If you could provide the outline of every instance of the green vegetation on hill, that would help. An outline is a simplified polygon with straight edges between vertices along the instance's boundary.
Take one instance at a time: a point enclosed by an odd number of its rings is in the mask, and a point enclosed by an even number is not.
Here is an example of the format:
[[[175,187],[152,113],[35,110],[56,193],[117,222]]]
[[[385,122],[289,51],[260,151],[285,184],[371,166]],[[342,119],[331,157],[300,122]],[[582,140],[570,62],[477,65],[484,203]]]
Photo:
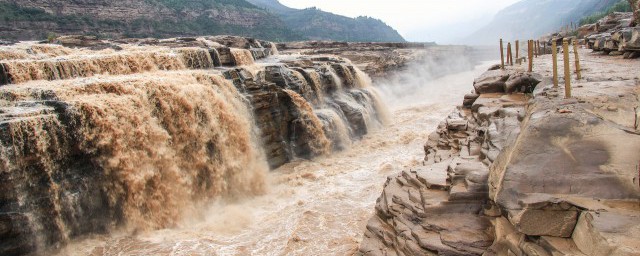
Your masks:
[[[253,4],[271,11],[279,16],[287,25],[291,29],[305,38],[312,40],[321,40],[373,42],[405,42],[404,38],[395,30],[386,24],[381,20],[363,16],[355,18],[351,18],[323,11],[317,8],[295,9],[284,6],[278,0],[247,0]]]
[[[0,0],[0,38],[14,40],[44,40],[49,34],[78,34],[93,35],[104,38],[137,37],[167,37],[229,34],[252,37],[274,41],[321,40],[350,41],[376,41],[399,42],[405,41],[395,30],[379,20],[367,17],[350,18],[333,14],[314,8],[300,10],[287,7],[274,0],[144,0],[140,1],[128,0],[76,1],[52,0]],[[114,7],[118,8],[118,12],[113,12]]]
[[[200,9],[210,9],[218,7],[228,6],[232,6],[240,8],[254,9],[258,9],[255,5],[243,0],[187,0],[189,1],[181,0],[144,0],[148,3],[154,4],[155,3],[179,11],[187,9],[191,9],[195,10]]]
[[[0,37],[5,39],[26,40],[41,40],[46,38],[48,34],[83,34],[94,35],[105,38],[130,37],[162,37],[208,35],[229,34],[253,37],[275,41],[281,41],[302,40],[301,36],[286,26],[278,17],[243,0],[194,0],[190,1],[176,0],[144,0],[147,4],[161,8],[167,8],[174,11],[176,17],[181,17],[182,12],[187,12],[191,15],[196,14],[188,18],[177,18],[160,16],[151,18],[147,17],[133,17],[129,20],[107,19],[100,19],[87,15],[56,15],[39,8],[27,7],[14,3],[0,1]],[[210,18],[205,11],[214,10],[223,13],[229,9],[259,18],[260,22],[254,25],[248,25],[238,22]]]
[[[585,17],[580,20],[580,25],[591,24],[596,23],[597,21],[614,12],[631,12],[632,10],[630,5],[628,1],[626,0],[620,0],[620,1],[609,7],[605,10],[596,12],[591,15]]]
[[[560,28],[572,24],[578,24],[580,20],[597,12],[603,12],[622,1],[619,0],[522,0],[498,12],[490,23],[466,38],[468,43],[487,44],[493,45],[500,37],[507,41],[519,40],[530,38],[536,38],[549,33],[556,31]]]

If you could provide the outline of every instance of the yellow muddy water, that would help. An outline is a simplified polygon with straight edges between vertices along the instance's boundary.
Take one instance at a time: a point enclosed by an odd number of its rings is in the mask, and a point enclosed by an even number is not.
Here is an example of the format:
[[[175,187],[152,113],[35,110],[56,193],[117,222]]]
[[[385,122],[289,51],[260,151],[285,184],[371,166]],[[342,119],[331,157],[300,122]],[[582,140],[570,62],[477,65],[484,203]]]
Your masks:
[[[373,131],[343,151],[309,160],[301,160],[290,163],[267,174],[266,179],[267,186],[265,195],[233,202],[221,201],[208,205],[207,209],[180,222],[177,228],[149,231],[113,233],[109,235],[97,235],[77,240],[59,251],[58,255],[351,255],[356,252],[368,219],[372,216],[376,199],[380,194],[386,177],[401,170],[421,165],[424,156],[423,145],[439,123],[456,105],[460,105],[463,95],[471,90],[474,77],[479,76],[488,66],[487,62],[469,71],[450,75],[426,82],[416,92],[404,97],[394,97],[383,92],[391,90],[403,90],[402,85],[378,85],[383,89],[381,97],[390,107],[389,123],[383,128]]]

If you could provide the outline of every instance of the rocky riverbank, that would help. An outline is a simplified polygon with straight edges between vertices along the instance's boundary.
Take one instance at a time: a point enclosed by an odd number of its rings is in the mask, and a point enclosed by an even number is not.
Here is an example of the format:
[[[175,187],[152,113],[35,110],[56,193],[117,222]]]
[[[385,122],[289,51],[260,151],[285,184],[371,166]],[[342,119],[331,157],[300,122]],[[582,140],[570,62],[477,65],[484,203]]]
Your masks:
[[[639,255],[640,224],[640,133],[637,126],[640,87],[637,74],[640,63],[620,57],[603,56],[580,49],[584,79],[574,82],[573,99],[564,99],[562,85],[555,89],[550,79],[551,64],[550,55],[537,58],[534,64],[537,73],[527,73],[519,66],[489,71],[474,81],[475,93],[465,96],[463,105],[442,122],[426,143],[424,166],[403,171],[388,178],[381,196],[377,201],[374,215],[369,221],[360,249],[360,254],[369,255]]]

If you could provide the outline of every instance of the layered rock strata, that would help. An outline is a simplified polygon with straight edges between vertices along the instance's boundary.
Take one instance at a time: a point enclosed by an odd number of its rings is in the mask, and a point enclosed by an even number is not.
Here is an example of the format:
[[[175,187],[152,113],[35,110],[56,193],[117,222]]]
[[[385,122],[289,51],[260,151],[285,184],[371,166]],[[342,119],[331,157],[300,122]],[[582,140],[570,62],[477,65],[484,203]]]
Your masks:
[[[584,40],[587,47],[597,52],[603,52],[604,54],[619,55],[624,55],[625,58],[635,58],[640,57],[640,28],[634,19],[633,13],[625,13],[615,12],[603,18],[594,24],[589,24],[582,26],[579,30],[579,37]]]
[[[374,78],[381,77],[386,77],[393,72],[405,70],[413,64],[434,63],[439,63],[452,57],[465,56],[460,58],[468,58],[474,61],[480,60],[484,57],[479,50],[464,46],[438,46],[432,43],[356,43],[325,41],[304,41],[300,42],[279,43],[278,47],[283,53],[294,54],[312,55],[321,54],[328,54],[340,56],[349,59],[361,69]],[[437,65],[430,65],[434,70],[430,73],[451,73],[451,70],[439,72]],[[460,71],[471,68],[457,63],[448,66],[448,68],[459,66]]]
[[[634,107],[640,104],[638,85],[633,79],[608,83],[604,74],[587,75],[585,82],[578,83],[574,99],[562,99],[562,88],[554,88],[551,82],[539,75],[513,70],[494,70],[486,73],[474,82],[475,93],[465,96],[464,105],[449,116],[430,137],[425,146],[426,155],[424,165],[389,177],[376,204],[375,213],[369,222],[359,252],[365,255],[639,255],[638,243],[640,226],[640,191],[639,174],[640,131],[633,125]]]
[[[122,229],[129,231],[173,227],[184,215],[195,211],[212,199],[244,197],[263,193],[265,172],[297,158],[309,158],[339,150],[383,123],[385,108],[366,76],[347,60],[333,56],[314,56],[294,57],[272,55],[278,51],[272,43],[247,38],[219,36],[215,37],[105,41],[89,37],[63,37],[58,40],[59,45],[31,43],[20,43],[0,48],[0,64],[3,84],[0,93],[0,255],[13,255],[45,252],[80,236]]]

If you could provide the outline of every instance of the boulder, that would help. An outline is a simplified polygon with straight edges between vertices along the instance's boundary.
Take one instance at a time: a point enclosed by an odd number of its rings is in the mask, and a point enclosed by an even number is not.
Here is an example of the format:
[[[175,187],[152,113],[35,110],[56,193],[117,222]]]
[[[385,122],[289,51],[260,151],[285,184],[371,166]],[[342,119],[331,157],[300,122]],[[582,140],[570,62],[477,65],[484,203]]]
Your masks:
[[[636,238],[627,235],[640,231],[640,215],[637,213],[603,212],[583,212],[580,216],[576,227],[572,237],[578,249],[588,255],[617,255],[626,256],[637,255],[640,250],[640,244]]]
[[[541,82],[542,78],[539,74],[533,73],[523,73],[519,72],[519,73],[514,74],[509,77],[505,84],[505,92],[508,93],[520,92],[523,93],[531,93],[540,82]]]
[[[463,105],[463,106],[468,108],[472,106],[473,104],[480,96],[479,94],[467,94],[464,96]]]
[[[511,74],[509,71],[501,70],[494,70],[492,71],[488,71],[483,74],[478,78],[474,80],[474,84],[473,85],[477,94],[492,93],[498,93],[505,92],[505,85]]]
[[[628,34],[624,34],[624,49],[627,50],[640,51],[640,27],[629,28],[630,33]]]
[[[491,66],[490,66],[487,71],[490,71],[497,70],[501,69],[502,65],[500,64],[495,64]]]

